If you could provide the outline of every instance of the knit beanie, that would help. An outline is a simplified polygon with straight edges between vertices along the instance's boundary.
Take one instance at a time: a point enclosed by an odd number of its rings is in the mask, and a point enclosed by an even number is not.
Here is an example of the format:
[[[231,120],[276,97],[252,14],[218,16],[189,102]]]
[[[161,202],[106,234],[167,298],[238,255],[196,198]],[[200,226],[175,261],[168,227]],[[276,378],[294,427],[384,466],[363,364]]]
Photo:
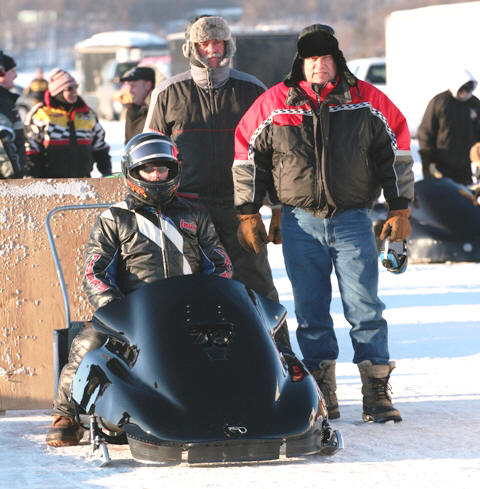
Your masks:
[[[297,40],[297,53],[295,57],[291,71],[284,82],[287,86],[291,86],[299,81],[304,79],[303,67],[304,59],[315,56],[319,56],[332,55],[336,64],[338,74],[342,75],[350,86],[356,85],[357,80],[347,67],[345,58],[339,47],[333,28],[327,25],[319,24],[314,24],[304,28],[300,33]]]
[[[15,60],[11,57],[5,54],[3,54],[3,67],[5,72],[9,71],[10,70],[16,66],[16,64]]]
[[[69,86],[72,85],[77,85],[76,80],[67,72],[59,68],[54,68],[50,74],[49,78],[48,89],[52,96],[56,96]]]
[[[223,40],[225,43],[225,55],[218,66],[223,66],[229,63],[229,59],[234,55],[236,48],[232,38],[230,29],[225,19],[219,16],[202,16],[190,22],[185,31],[185,38],[186,42],[182,45],[182,50],[185,57],[198,66],[206,67],[205,61],[199,55],[195,46],[195,43],[203,42],[211,40]]]

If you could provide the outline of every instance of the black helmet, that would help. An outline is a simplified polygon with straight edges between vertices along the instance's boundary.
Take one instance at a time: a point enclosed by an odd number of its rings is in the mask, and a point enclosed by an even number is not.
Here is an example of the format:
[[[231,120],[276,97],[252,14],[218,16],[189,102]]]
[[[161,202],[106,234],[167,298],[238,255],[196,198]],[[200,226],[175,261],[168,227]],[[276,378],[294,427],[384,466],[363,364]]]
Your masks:
[[[132,138],[127,144],[125,148],[125,152],[121,162],[122,166],[122,172],[124,176],[130,193],[137,199],[149,205],[158,206],[163,206],[169,203],[174,197],[180,181],[181,165],[177,147],[167,136],[155,133],[140,133]],[[148,182],[140,178],[138,174],[139,169],[148,163],[160,163],[169,168],[168,178],[166,181],[154,182]]]
[[[408,263],[407,246],[407,241],[397,242],[392,242],[388,239],[386,239],[385,242],[384,250],[381,252],[380,257],[382,264],[388,271],[393,273],[398,274],[405,272]]]

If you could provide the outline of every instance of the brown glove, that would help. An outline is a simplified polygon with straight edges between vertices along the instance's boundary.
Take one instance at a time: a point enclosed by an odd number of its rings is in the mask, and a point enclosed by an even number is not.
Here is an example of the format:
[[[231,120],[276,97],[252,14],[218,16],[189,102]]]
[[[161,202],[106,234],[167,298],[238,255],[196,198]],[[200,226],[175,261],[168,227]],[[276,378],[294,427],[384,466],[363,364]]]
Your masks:
[[[240,221],[237,231],[237,237],[242,247],[248,251],[254,250],[258,255],[262,252],[267,242],[267,234],[260,213],[254,214],[237,215]]]
[[[271,242],[275,244],[282,244],[282,239],[280,226],[281,220],[281,207],[272,207],[272,214],[268,234],[268,242]]]
[[[400,209],[398,210],[393,210],[389,211],[387,218],[383,226],[380,236],[382,240],[388,237],[392,241],[402,241],[408,238],[411,232],[411,226],[409,222],[410,209]]]

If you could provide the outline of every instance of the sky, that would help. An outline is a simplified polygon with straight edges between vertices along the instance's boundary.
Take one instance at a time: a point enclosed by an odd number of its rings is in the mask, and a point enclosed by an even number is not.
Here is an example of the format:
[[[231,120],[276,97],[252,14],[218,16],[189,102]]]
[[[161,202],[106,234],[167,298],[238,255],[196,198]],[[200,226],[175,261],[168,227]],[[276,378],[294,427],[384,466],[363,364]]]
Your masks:
[[[8,489],[50,489],[67,486],[71,489],[194,488],[272,488],[279,489],[366,488],[466,489],[480,486],[480,330],[480,263],[410,265],[404,274],[394,275],[380,268],[380,296],[386,305],[385,316],[389,324],[390,354],[397,364],[391,378],[395,406],[401,411],[403,423],[366,424],[361,421],[361,385],[357,368],[351,362],[353,351],[348,333],[349,327],[344,318],[336,280],[332,277],[334,288],[332,311],[341,352],[336,369],[341,418],[330,423],[341,432],[345,443],[344,450],[329,458],[317,456],[287,459],[283,455],[276,461],[258,463],[190,466],[185,463],[172,467],[141,463],[132,459],[127,446],[110,447],[111,465],[99,468],[100,459],[90,458],[87,440],[77,447],[55,448],[45,446],[44,439],[51,420],[51,410],[11,411],[0,417],[0,487]],[[287,307],[291,339],[298,354],[295,338],[296,323],[291,287],[286,274],[280,245],[269,244],[269,257],[281,302]],[[105,126],[113,154],[120,151],[122,136],[120,123],[109,123]]]

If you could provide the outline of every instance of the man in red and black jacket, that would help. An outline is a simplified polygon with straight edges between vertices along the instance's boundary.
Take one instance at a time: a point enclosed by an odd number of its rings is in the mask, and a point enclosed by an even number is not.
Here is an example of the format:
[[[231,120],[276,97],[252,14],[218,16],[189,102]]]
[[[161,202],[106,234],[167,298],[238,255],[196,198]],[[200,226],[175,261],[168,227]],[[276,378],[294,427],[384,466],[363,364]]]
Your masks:
[[[298,325],[297,336],[306,366],[311,370],[327,400],[331,419],[340,416],[336,394],[335,362],[339,352],[330,311],[332,291],[330,277],[333,266],[337,276],[346,318],[352,326],[351,337],[355,353],[353,361],[358,364],[363,384],[363,418],[367,421],[401,421],[400,413],[393,406],[388,391],[388,379],[395,365],[389,359],[386,321],[381,317],[384,306],[378,297],[378,258],[368,210],[382,190],[390,209],[382,234],[382,240],[390,231],[390,239],[397,242],[406,239],[410,232],[408,204],[413,197],[413,178],[409,131],[404,117],[386,96],[370,84],[356,79],[348,69],[332,27],[317,24],[306,27],[299,35],[296,55],[291,72],[284,81],[268,90],[256,100],[237,126],[233,169],[235,200],[240,219],[239,238],[247,248],[256,249],[266,236],[258,211],[267,192],[274,186],[278,200],[282,205],[281,230],[286,268],[293,288]]]

